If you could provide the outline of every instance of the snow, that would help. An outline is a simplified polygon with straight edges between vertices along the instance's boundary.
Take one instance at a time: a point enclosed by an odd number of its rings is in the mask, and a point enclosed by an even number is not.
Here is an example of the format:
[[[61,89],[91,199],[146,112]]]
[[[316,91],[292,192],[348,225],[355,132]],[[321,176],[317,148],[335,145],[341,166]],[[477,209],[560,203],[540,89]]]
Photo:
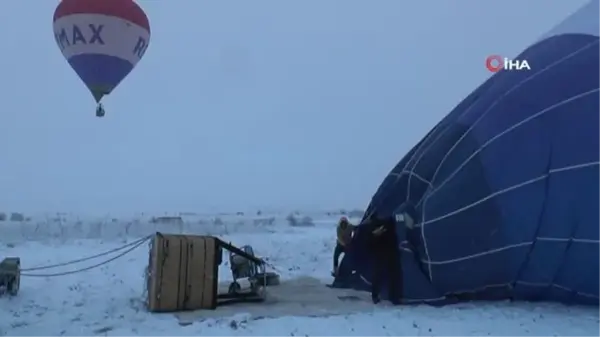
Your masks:
[[[335,215],[310,214],[313,226],[292,227],[284,214],[261,216],[230,215],[185,217],[183,224],[149,223],[147,217],[126,218],[79,219],[69,216],[33,218],[26,222],[0,222],[0,256],[20,256],[24,269],[67,261],[107,251],[159,230],[168,233],[214,234],[236,245],[251,244],[257,254],[267,259],[281,276],[281,285],[270,288],[267,302],[224,306],[214,311],[200,311],[171,314],[153,314],[146,311],[144,305],[144,272],[148,259],[148,250],[145,244],[119,259],[95,269],[84,272],[55,277],[23,277],[18,297],[0,297],[0,335],[286,335],[290,336],[305,335],[538,335],[599,335],[598,309],[594,308],[542,303],[469,303],[438,308],[424,305],[393,307],[386,303],[372,304],[368,293],[324,287],[330,281],[331,259],[334,242]],[[104,257],[77,265],[29,272],[39,274],[73,270],[94,264],[108,258]],[[220,279],[226,283],[231,277],[226,259],[220,269]]]

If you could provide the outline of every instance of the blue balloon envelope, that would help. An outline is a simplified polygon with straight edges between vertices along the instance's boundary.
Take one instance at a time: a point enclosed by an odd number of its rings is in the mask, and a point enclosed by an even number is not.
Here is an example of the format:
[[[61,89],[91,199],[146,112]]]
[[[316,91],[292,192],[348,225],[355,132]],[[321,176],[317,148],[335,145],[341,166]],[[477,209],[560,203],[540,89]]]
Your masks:
[[[381,216],[395,218],[403,272],[402,292],[404,302],[450,303],[456,301],[478,299],[486,300],[501,299],[553,301],[599,305],[599,151],[599,2],[593,0],[515,58],[528,61],[531,70],[513,71],[501,70],[476,89],[430,131],[396,166],[383,181],[367,209],[367,215],[374,212]],[[333,286],[366,289],[371,287],[373,259],[368,247],[369,233],[360,227],[341,265]]]

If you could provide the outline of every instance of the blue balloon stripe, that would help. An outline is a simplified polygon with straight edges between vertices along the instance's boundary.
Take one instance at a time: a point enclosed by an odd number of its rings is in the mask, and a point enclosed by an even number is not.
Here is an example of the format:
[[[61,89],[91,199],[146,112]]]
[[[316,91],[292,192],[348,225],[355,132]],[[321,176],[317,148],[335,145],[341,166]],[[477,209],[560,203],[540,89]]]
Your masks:
[[[98,54],[81,54],[72,57],[67,61],[90,90],[96,90],[101,87],[106,94],[110,93],[130,72],[134,66],[129,61],[113,56]]]

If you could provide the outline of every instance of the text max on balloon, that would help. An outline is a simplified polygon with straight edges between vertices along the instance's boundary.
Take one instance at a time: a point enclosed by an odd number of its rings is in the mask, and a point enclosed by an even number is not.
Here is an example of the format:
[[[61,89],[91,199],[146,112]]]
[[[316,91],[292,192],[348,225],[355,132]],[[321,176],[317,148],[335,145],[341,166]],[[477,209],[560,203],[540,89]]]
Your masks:
[[[111,27],[101,23],[76,23],[64,26],[54,33],[56,42],[63,53],[66,48],[77,46],[103,46],[109,44],[112,36],[118,37],[119,36],[110,31]],[[143,56],[148,46],[145,36],[136,36],[135,43],[131,45],[130,53],[139,59]]]

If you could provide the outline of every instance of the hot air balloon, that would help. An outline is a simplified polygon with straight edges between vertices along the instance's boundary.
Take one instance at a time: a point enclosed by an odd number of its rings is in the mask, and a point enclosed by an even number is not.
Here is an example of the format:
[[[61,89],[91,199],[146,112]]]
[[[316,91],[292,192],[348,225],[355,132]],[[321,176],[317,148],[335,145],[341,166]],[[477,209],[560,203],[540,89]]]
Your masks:
[[[336,275],[334,286],[371,290],[375,260],[371,251],[369,222],[374,214],[395,225],[396,250],[390,249],[390,261],[395,258],[403,276],[400,281],[384,285],[401,293],[403,302],[441,304],[472,300],[502,300],[549,301],[595,305],[600,305],[599,254],[599,123],[599,1],[590,2],[523,51],[516,59],[529,61],[532,70],[497,72],[463,100],[405,155],[384,179],[372,200]]]
[[[96,116],[103,117],[105,113],[101,103],[101,99],[112,92],[119,84],[133,69],[146,52],[150,39],[150,30],[149,21],[143,10],[132,0],[62,0],[58,5],[54,13],[53,22],[53,29],[56,42],[62,53],[68,62],[87,87],[97,103]]]

